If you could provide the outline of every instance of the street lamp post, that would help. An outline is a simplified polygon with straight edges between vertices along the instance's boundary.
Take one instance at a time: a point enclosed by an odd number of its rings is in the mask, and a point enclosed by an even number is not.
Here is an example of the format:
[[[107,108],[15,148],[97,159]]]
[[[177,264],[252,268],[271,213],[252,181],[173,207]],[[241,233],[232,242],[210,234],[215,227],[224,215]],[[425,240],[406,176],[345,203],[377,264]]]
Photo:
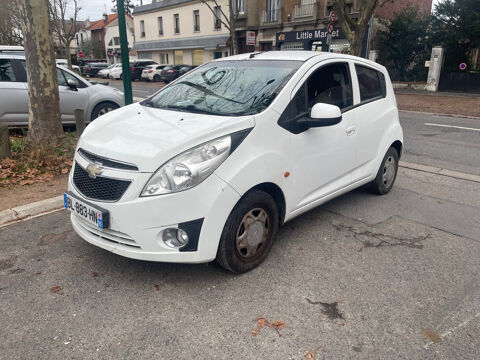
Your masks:
[[[128,105],[133,103],[132,89],[130,68],[129,59],[129,51],[128,46],[126,26],[125,11],[124,0],[117,0],[117,9],[119,30],[121,50],[122,70],[123,85],[124,87],[125,104]]]

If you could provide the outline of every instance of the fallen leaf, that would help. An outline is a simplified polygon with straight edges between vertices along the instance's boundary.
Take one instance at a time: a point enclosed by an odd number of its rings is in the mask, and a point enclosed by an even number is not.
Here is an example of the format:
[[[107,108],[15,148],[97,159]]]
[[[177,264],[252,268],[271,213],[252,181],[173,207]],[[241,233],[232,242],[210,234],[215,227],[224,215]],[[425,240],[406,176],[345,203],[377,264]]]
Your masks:
[[[427,339],[432,341],[435,344],[440,342],[441,340],[441,338],[439,334],[435,331],[431,329],[426,329],[422,331],[422,333],[423,337]]]
[[[92,271],[92,277],[98,277],[104,274],[94,271],[93,273]]]
[[[284,329],[286,327],[285,323],[281,322],[283,321],[277,320],[275,321],[270,325],[275,329],[277,330]]]
[[[51,288],[51,292],[57,294],[63,295],[64,294],[62,290],[64,289],[62,288],[64,287],[56,285],[58,286],[54,286]]]
[[[261,329],[266,325],[264,324],[268,324],[268,321],[264,318],[257,318],[257,327],[256,329],[252,331],[252,336],[256,336],[260,333]]]
[[[157,291],[161,290],[160,289],[160,286],[157,284],[154,285],[154,286]]]
[[[279,331],[280,329],[284,329],[286,327],[285,323],[279,320],[277,320],[272,323],[268,322],[269,321],[264,318],[258,318],[256,319],[257,323],[257,328],[253,330],[251,334],[252,336],[256,336],[260,333],[262,328],[265,326],[272,328],[276,331],[279,336],[281,336],[281,335]]]

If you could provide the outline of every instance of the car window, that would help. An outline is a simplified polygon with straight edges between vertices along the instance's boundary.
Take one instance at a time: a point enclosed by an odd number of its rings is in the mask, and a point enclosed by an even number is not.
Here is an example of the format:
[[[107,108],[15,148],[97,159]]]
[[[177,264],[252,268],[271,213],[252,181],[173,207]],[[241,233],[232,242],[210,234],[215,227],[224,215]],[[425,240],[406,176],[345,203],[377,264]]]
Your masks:
[[[85,83],[79,80],[78,78],[71,74],[67,72],[62,70],[62,72],[64,76],[68,83],[69,78],[70,79],[74,80],[77,84],[77,88],[82,88],[86,87]]]
[[[309,111],[316,103],[325,103],[337,106],[342,109],[353,105],[353,94],[348,65],[347,63],[336,63],[323,66],[314,72],[307,81],[308,97],[307,99]]]
[[[382,73],[368,67],[363,66],[355,64],[359,85],[360,93],[360,97],[362,102],[370,100],[375,98],[382,97],[386,95],[385,77]]]
[[[57,73],[57,77],[58,85],[61,86],[68,86],[66,78],[64,76],[64,72],[60,69],[58,68],[56,69]]]
[[[7,59],[0,59],[0,81],[5,82],[15,82],[16,80],[12,65],[11,60]]]

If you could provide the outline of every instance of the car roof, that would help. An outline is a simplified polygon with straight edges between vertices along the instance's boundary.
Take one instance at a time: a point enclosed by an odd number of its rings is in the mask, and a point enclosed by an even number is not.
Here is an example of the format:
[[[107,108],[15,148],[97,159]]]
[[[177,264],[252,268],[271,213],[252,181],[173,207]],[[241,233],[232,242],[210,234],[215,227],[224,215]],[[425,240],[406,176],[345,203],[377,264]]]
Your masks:
[[[325,59],[332,58],[337,58],[353,59],[365,61],[366,59],[344,54],[314,51],[302,50],[296,51],[275,51],[261,52],[247,53],[235,55],[229,57],[217,59],[213,61],[245,60],[252,58],[260,60],[285,60],[302,61],[304,62],[314,57]]]

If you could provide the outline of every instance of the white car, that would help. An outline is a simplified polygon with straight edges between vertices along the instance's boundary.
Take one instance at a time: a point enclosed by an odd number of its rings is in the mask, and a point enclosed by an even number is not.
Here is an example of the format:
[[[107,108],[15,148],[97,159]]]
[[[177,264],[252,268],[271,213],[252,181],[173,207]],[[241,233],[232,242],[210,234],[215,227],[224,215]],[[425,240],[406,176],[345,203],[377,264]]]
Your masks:
[[[160,76],[164,68],[169,66],[171,65],[152,65],[152,69],[148,71],[148,80],[151,81],[157,82],[161,81],[161,80]]]
[[[123,66],[120,64],[112,64],[106,68],[101,70],[98,72],[98,76],[104,78],[110,78],[110,71],[114,69],[115,68]]]
[[[123,79],[123,77],[122,72],[123,74],[122,68],[122,64],[116,64],[119,66],[116,66],[110,70],[109,75],[110,78],[117,79]]]
[[[123,93],[114,88],[102,85],[94,85],[67,68],[57,65],[57,75],[62,123],[67,124],[75,123],[74,113],[75,109],[83,109],[85,113],[85,121],[89,122],[106,113],[124,105],[124,98]],[[0,53],[0,124],[15,126],[27,125],[29,118],[29,100],[25,56],[23,55]]]
[[[141,80],[149,81],[149,72],[153,72],[154,67],[156,67],[156,65],[147,65],[142,71],[141,76]]]
[[[279,226],[297,216],[357,187],[368,184],[374,193],[385,194],[391,190],[396,178],[398,162],[402,153],[403,135],[392,85],[386,69],[377,63],[349,55],[303,51],[242,54],[209,62],[186,74],[147,99],[104,116],[88,127],[79,140],[64,206],[70,210],[74,230],[86,241],[117,254],[136,259],[167,262],[200,263],[216,259],[221,266],[236,273],[248,271],[260,264],[267,256]]]

